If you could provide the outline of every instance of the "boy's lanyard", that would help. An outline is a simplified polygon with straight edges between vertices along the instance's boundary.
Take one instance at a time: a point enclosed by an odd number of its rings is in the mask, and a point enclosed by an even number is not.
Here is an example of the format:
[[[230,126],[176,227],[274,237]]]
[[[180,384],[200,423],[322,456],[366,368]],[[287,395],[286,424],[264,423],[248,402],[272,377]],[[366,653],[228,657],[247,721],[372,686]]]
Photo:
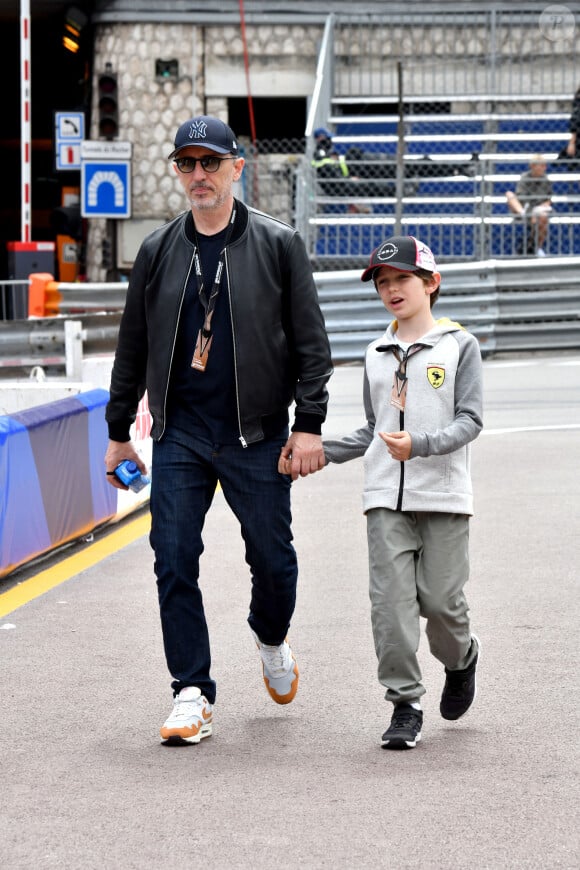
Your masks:
[[[196,278],[199,298],[204,308],[205,315],[203,325],[198,332],[193,358],[191,363],[191,367],[201,372],[205,371],[212,342],[212,319],[220,287],[225,258],[225,251],[231,237],[236,216],[236,209],[234,205],[231,215],[223,247],[221,251],[212,288],[208,299],[206,295],[201,265],[200,246],[194,224],[195,243],[194,260]]]
[[[391,347],[393,353],[399,364],[398,368],[394,373],[391,393],[390,404],[402,411],[405,409],[408,380],[406,373],[409,356],[418,351],[424,346],[420,344],[413,344],[405,351],[401,358],[400,348],[396,346]]]

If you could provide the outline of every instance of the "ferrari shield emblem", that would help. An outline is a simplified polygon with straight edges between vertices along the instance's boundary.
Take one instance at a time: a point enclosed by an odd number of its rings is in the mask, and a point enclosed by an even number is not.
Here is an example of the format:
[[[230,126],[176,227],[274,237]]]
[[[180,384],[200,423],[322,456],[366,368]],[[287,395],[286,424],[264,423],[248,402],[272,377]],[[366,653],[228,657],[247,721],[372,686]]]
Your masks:
[[[445,368],[438,366],[427,366],[427,376],[430,383],[433,388],[438,389],[444,383],[445,377]]]

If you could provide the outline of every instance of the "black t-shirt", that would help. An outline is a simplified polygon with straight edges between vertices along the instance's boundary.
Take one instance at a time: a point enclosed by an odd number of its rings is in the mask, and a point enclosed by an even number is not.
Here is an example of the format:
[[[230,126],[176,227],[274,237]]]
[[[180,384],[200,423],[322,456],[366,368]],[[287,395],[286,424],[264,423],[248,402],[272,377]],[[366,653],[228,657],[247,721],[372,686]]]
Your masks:
[[[191,365],[198,333],[203,324],[205,313],[199,294],[195,269],[192,267],[186,289],[180,319],[169,387],[167,419],[169,425],[177,426],[217,444],[233,444],[239,442],[239,430],[235,388],[233,340],[225,267],[222,271],[220,289],[212,319],[213,338],[205,371],[195,370]],[[214,236],[197,235],[206,299],[210,295],[227,232],[227,228]],[[194,241],[193,219],[189,214],[186,224],[186,233]]]

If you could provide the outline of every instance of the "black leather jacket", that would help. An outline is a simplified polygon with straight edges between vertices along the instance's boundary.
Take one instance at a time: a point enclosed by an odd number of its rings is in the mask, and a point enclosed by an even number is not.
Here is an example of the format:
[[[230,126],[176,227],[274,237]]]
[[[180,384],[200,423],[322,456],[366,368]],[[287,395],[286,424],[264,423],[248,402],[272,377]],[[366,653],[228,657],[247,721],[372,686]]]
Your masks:
[[[326,414],[328,396],[326,384],[332,372],[329,343],[305,246],[295,229],[271,217],[237,202],[237,214],[231,240],[225,252],[226,280],[233,331],[238,423],[242,445],[263,440],[262,418],[285,411],[293,401],[296,405],[294,430],[319,434]],[[139,401],[146,389],[152,420],[151,436],[158,441],[164,434],[170,374],[182,302],[193,263],[193,245],[184,232],[188,211],[145,237],[132,268],[111,378],[110,398],[105,412],[111,440],[129,441],[129,429],[135,418]]]

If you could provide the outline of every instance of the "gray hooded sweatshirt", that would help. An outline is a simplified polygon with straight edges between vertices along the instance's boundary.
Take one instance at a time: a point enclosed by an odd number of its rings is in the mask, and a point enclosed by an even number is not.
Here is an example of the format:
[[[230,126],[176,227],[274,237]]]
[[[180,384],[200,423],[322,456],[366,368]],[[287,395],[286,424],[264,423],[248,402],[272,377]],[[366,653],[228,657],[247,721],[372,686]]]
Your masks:
[[[399,362],[394,352],[398,347],[396,337],[397,322],[392,322],[383,337],[372,342],[366,350],[363,396],[367,425],[339,439],[324,439],[325,461],[339,463],[364,455],[365,481],[363,499],[363,511],[379,507],[393,510],[446,512],[472,515],[473,499],[470,471],[470,442],[477,437],[482,428],[482,369],[480,348],[477,339],[458,324],[444,318],[437,321],[431,330],[408,349],[406,374],[408,379],[404,412],[391,404],[391,387]],[[378,432],[409,431],[412,441],[411,458],[404,463],[392,458]]]

